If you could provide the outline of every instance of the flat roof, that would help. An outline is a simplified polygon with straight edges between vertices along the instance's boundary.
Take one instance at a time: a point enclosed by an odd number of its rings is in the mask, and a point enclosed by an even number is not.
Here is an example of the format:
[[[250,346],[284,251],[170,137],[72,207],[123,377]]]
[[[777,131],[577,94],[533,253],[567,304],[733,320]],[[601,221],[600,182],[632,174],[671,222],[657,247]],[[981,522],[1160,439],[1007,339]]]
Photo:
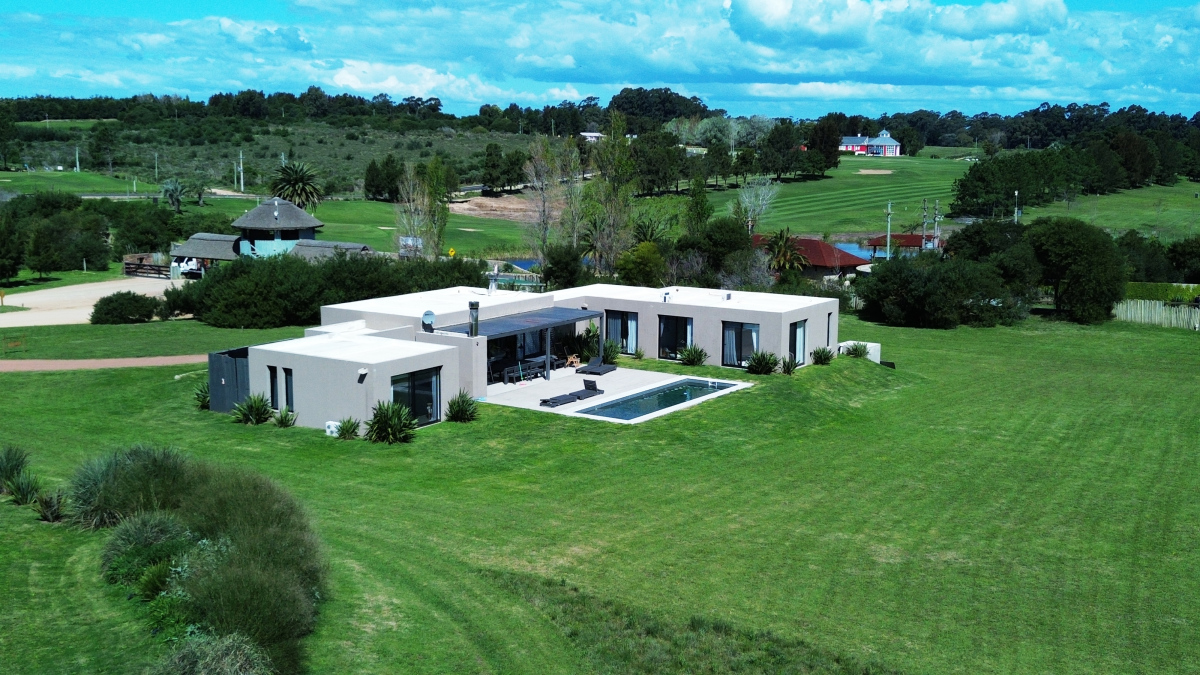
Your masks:
[[[381,363],[408,357],[455,349],[449,346],[372,336],[369,332],[345,332],[316,335],[255,346],[251,348],[267,351],[358,363]]]
[[[602,311],[574,309],[565,307],[550,307],[543,309],[535,310],[491,319],[481,320],[479,324],[479,335],[491,338],[498,338],[567,325],[572,325],[581,321],[602,317]],[[468,334],[469,324],[459,324],[441,329],[442,331]]]
[[[605,284],[595,284],[552,292],[555,302],[560,303],[581,298],[589,298],[664,303],[664,293],[668,296],[668,303],[685,306],[719,308],[732,308],[758,311],[781,312],[810,307],[828,302],[830,298],[744,291],[735,291],[678,286],[655,289],[651,288]]]
[[[369,299],[326,306],[331,308],[408,317],[421,317],[425,311],[432,311],[436,314],[467,310],[469,301],[479,301],[481,310],[534,300],[538,295],[518,291],[498,290],[489,295],[486,288],[458,286],[443,289]]]

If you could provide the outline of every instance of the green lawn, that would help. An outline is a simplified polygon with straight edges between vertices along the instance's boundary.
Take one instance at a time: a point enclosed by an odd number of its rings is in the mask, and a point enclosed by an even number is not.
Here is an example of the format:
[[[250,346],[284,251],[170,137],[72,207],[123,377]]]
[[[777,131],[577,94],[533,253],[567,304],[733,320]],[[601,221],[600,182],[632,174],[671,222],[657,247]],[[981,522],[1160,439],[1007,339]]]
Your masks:
[[[1137,229],[1147,233],[1156,233],[1166,241],[1200,234],[1200,198],[1195,197],[1200,191],[1200,185],[1183,179],[1174,186],[1153,186],[1101,196],[1080,196],[1074,203],[1056,202],[1046,207],[1030,208],[1024,211],[1025,222],[1040,216],[1072,216],[1111,230],[1122,232],[1129,229]]]
[[[1,440],[21,444],[33,452],[33,468],[49,481],[61,481],[86,457],[134,441],[176,444],[201,457],[251,466],[279,480],[306,503],[328,548],[333,588],[310,646],[312,673],[549,673],[591,671],[579,636],[556,623],[553,604],[528,602],[501,575],[515,572],[576,585],[592,597],[631,606],[675,627],[698,615],[918,673],[1192,673],[1200,671],[1200,546],[1200,465],[1195,439],[1200,437],[1200,353],[1192,332],[1116,323],[1091,328],[1034,319],[1012,328],[935,331],[882,327],[843,317],[842,338],[879,341],[897,371],[846,358],[787,377],[752,378],[757,386],[640,425],[625,426],[484,405],[478,423],[424,428],[412,446],[387,447],[335,441],[314,430],[241,427],[189,406],[196,377],[174,378],[192,367],[0,375]],[[99,537],[34,523],[28,510],[1,507],[4,604],[0,603],[0,646],[13,673],[138,672],[146,641],[134,604],[105,593],[95,570]],[[74,617],[71,630],[50,631],[58,615]],[[710,367],[696,372],[741,378],[740,372]]]
[[[78,270],[55,272],[43,277],[27,269],[20,270],[17,277],[6,281],[0,281],[0,290],[4,291],[6,298],[24,292],[102,281],[108,281],[121,278],[121,265],[117,263],[110,263],[108,270],[99,272],[93,271],[85,272]]]
[[[37,121],[17,122],[17,126],[37,127],[57,129],[80,129],[84,130],[89,129],[100,121],[117,121],[114,119],[105,120],[91,119],[53,119],[48,121]]]
[[[88,194],[94,193],[111,194],[133,194],[132,178],[110,176],[106,173],[100,173],[85,171],[77,173],[71,170],[73,163],[73,158],[71,166],[63,165],[67,170],[60,172],[35,171],[31,172],[17,171],[0,172],[0,191],[27,193],[50,190]],[[146,177],[146,169],[141,169],[137,187],[137,195],[157,195],[160,191],[157,185],[151,184]],[[152,168],[149,174],[152,178]]]
[[[396,251],[396,227],[393,206],[388,203],[368,201],[330,201],[321,203],[314,215],[326,225],[320,231],[318,238],[323,239],[364,243],[382,251]],[[529,247],[522,240],[524,225],[513,221],[481,218],[451,214],[446,231],[446,247],[456,249],[456,255],[485,255],[496,256],[523,255]]]
[[[953,182],[965,173],[969,165],[963,161],[917,157],[874,158],[843,156],[839,167],[829,172],[825,179],[784,182],[772,208],[757,229],[767,234],[789,226],[793,233],[812,234],[847,232],[883,232],[886,228],[885,210],[889,200],[893,201],[893,232],[916,221],[919,225],[922,199],[928,199],[931,219],[935,199],[940,199],[944,213],[949,211]],[[719,215],[726,212],[728,202],[736,197],[736,190],[712,192],[710,199]],[[890,174],[859,175],[861,170],[894,172]]]
[[[43,326],[0,329],[0,337],[7,338],[3,343],[19,340],[21,347],[17,350],[0,352],[0,358],[33,359],[72,359],[138,357],[197,354],[303,336],[303,329],[296,327],[263,330],[214,328],[191,319],[128,325],[77,325]]]

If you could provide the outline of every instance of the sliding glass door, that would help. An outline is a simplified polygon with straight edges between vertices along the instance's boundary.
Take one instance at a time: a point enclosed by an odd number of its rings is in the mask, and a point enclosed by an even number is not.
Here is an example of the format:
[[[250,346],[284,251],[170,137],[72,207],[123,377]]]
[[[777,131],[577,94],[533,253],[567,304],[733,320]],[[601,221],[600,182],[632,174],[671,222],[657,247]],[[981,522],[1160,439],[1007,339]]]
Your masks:
[[[626,354],[633,354],[638,348],[637,326],[638,316],[636,312],[614,311],[606,311],[606,332],[605,339],[617,342],[620,346],[620,352]]]
[[[393,402],[399,403],[408,407],[420,426],[439,421],[441,412],[440,403],[440,367],[429,369],[392,377]]]
[[[679,351],[693,344],[693,322],[692,318],[659,315],[659,350],[658,359],[678,360]]]
[[[732,322],[723,322],[722,366],[745,367],[748,363],[750,356],[759,349],[759,324]]]
[[[790,356],[798,362],[799,366],[805,364],[807,351],[806,348],[806,320],[802,320],[791,324],[789,334],[789,348]]]

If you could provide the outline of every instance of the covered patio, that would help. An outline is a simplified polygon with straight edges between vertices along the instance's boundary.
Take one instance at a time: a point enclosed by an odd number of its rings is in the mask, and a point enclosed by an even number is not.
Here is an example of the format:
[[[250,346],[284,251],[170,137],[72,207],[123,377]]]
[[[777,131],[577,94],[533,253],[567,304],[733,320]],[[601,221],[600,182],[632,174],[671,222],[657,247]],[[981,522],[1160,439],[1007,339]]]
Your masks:
[[[565,335],[574,336],[577,324],[594,319],[602,327],[601,311],[560,307],[550,307],[521,313],[479,321],[476,335],[488,338],[487,368],[489,384],[519,382],[536,378],[551,379],[551,372],[567,365],[567,354],[562,346]],[[471,334],[471,324],[465,323],[440,328],[441,332]]]

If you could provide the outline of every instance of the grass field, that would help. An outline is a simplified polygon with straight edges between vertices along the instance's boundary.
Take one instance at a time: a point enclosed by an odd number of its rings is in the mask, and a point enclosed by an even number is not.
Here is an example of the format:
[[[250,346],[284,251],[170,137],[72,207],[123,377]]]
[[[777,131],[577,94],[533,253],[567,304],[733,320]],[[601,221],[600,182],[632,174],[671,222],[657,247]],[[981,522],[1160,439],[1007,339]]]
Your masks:
[[[25,292],[93,282],[114,280],[122,277],[121,264],[111,262],[108,270],[99,272],[91,271],[85,272],[78,270],[55,272],[43,277],[27,269],[21,269],[16,277],[7,281],[0,281],[0,290],[4,291],[6,299],[15,295]],[[19,299],[14,301],[19,304]]]
[[[928,199],[931,219],[935,200],[940,198],[944,214],[948,210],[952,197],[952,182],[965,173],[969,165],[961,161],[917,157],[875,158],[843,156],[838,168],[829,172],[827,179],[784,182],[773,206],[757,230],[767,233],[790,227],[793,233],[811,234],[884,231],[886,227],[885,211],[889,200],[893,202],[893,232],[899,232],[906,225],[920,222],[922,199]],[[710,198],[719,215],[725,213],[729,202],[737,196],[735,190],[713,192]],[[862,171],[892,171],[891,174],[860,175]]]
[[[325,224],[317,238],[365,243],[378,250],[397,251],[394,209],[390,203],[364,201],[330,201],[321,204],[314,215]],[[446,247],[456,249],[456,255],[522,255],[529,247],[522,240],[524,225],[513,221],[450,214],[446,232]]]
[[[296,327],[263,330],[214,328],[191,319],[128,325],[77,325],[43,326],[0,329],[0,338],[18,338],[22,345],[21,351],[0,352],[0,358],[33,359],[74,359],[136,357],[197,354],[303,336],[303,329]]]
[[[1045,207],[1025,209],[1023,218],[1026,222],[1040,216],[1071,216],[1117,232],[1136,229],[1148,234],[1155,233],[1167,241],[1200,234],[1200,198],[1195,197],[1200,191],[1200,185],[1183,179],[1174,186],[1153,186],[1101,196],[1081,196],[1068,207],[1067,202],[1057,202]]]
[[[897,371],[846,358],[787,377],[756,378],[722,368],[688,371],[755,380],[757,386],[644,424],[625,426],[484,405],[478,423],[424,428],[413,445],[393,447],[339,442],[310,429],[246,428],[189,407],[197,377],[174,378],[190,367],[0,375],[0,405],[9,421],[0,436],[33,452],[33,468],[50,482],[63,481],[84,457],[135,441],[175,444],[201,457],[251,466],[281,481],[310,508],[332,563],[332,591],[309,647],[313,673],[545,673],[602,671],[578,635],[551,620],[559,608],[549,593],[535,605],[501,578],[514,572],[568,583],[603,601],[616,601],[678,626],[697,616],[808,641],[817,647],[918,673],[1190,673],[1200,671],[1200,565],[1197,455],[1200,353],[1191,332],[1115,323],[1090,328],[1035,319],[1011,328],[934,331],[886,328],[843,317],[843,338],[879,341]],[[0,507],[0,573],[7,598],[0,606],[0,649],[13,673],[81,671],[134,672],[154,654],[136,604],[105,591],[96,572],[99,536],[34,523],[30,510]],[[678,366],[644,361],[640,366],[675,371]]]
[[[66,167],[66,171],[35,171],[31,172],[19,171],[10,171],[0,172],[0,192],[12,192],[27,193],[53,190],[85,194],[133,194],[132,178],[113,177],[105,173],[84,171],[77,173]],[[139,178],[136,195],[157,195],[160,191],[158,186]]]
[[[84,130],[89,129],[100,121],[117,121],[115,120],[79,119],[66,119],[62,120],[54,119],[55,120],[41,121],[17,122],[18,126],[49,128],[54,129],[80,129]]]

